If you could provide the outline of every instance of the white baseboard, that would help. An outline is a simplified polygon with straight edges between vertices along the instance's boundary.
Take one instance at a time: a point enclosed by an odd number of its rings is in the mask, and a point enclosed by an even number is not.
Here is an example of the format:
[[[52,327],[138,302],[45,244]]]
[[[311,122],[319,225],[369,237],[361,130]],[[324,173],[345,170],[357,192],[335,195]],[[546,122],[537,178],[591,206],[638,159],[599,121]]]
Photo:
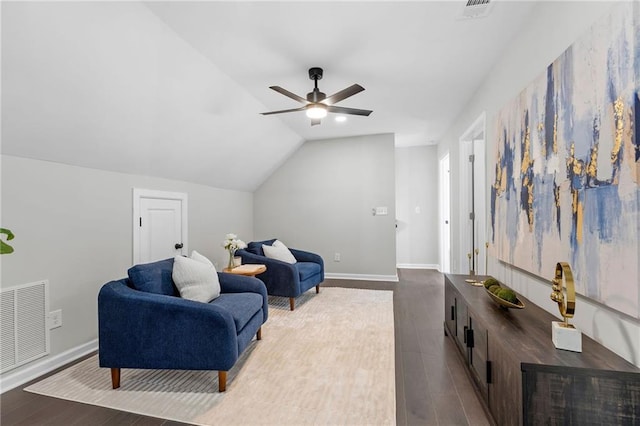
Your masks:
[[[397,264],[397,268],[400,269],[434,269],[440,271],[440,265],[436,264]]]
[[[9,372],[0,376],[0,393],[3,393],[26,383],[90,353],[98,350],[98,339],[89,342],[76,347],[54,356],[49,356],[33,362],[25,368],[20,369],[15,372]]]
[[[334,273],[325,273],[325,279],[335,279],[358,280],[377,281],[398,282],[399,280],[397,275],[382,275],[360,274]]]

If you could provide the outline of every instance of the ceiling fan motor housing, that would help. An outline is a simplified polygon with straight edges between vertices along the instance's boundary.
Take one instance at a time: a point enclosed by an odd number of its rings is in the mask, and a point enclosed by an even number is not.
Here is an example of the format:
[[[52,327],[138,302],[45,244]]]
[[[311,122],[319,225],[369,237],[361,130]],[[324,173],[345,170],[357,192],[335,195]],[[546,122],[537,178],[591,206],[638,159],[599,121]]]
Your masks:
[[[319,67],[313,67],[309,69],[309,78],[312,80],[321,80],[323,76],[323,69]]]
[[[326,98],[326,94],[322,92],[321,92],[316,88],[311,92],[307,93],[306,100],[313,103],[318,103]]]
[[[320,102],[326,98],[326,94],[319,91],[317,83],[318,80],[322,79],[323,73],[323,69],[318,67],[313,67],[309,69],[309,78],[314,81],[314,90],[308,93],[306,97],[307,101],[314,103]]]

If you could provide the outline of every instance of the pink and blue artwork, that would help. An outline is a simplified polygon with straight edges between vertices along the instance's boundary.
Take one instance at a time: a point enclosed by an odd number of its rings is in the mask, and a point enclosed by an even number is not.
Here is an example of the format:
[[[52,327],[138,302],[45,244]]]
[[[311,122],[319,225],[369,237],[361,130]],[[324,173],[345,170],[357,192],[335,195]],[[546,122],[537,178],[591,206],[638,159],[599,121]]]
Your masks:
[[[594,24],[587,33],[573,44],[496,116],[496,146],[495,169],[491,191],[491,236],[498,259],[545,278],[552,279],[556,262],[567,261],[572,268],[578,293],[635,318],[640,318],[640,130],[640,2],[624,2],[613,7],[611,13]]]

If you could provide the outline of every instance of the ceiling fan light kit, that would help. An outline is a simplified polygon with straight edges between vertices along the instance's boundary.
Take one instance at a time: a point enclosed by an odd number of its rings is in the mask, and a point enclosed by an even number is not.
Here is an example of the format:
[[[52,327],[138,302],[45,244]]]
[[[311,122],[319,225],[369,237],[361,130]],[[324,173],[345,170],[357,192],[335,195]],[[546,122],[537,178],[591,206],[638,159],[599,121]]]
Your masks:
[[[370,115],[372,111],[359,109],[335,106],[334,104],[365,90],[362,86],[355,84],[328,97],[318,89],[318,80],[322,79],[323,75],[323,68],[315,67],[309,68],[309,78],[314,81],[314,89],[306,95],[306,99],[278,86],[270,86],[271,89],[305,105],[303,107],[262,113],[262,115],[268,115],[300,111],[305,111],[307,116],[311,119],[311,126],[316,125],[321,123],[321,119],[325,117],[328,112],[343,114],[366,116]]]
[[[327,116],[327,108],[319,104],[312,106],[306,110],[306,114],[308,118],[315,119],[321,119]]]

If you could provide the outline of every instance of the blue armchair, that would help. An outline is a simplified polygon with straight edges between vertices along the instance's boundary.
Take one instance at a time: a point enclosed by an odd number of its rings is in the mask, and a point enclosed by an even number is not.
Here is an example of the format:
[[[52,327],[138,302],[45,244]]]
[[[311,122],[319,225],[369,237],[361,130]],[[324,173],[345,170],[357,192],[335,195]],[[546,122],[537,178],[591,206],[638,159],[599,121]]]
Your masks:
[[[298,262],[293,264],[266,257],[261,245],[272,245],[276,239],[262,241],[250,242],[246,249],[236,250],[236,256],[241,256],[243,264],[265,264],[267,268],[265,272],[256,276],[265,283],[268,295],[288,297],[291,311],[295,310],[295,298],[315,286],[319,294],[319,286],[324,280],[324,263],[322,257],[313,253],[296,249],[289,249]]]
[[[217,370],[219,378],[219,392],[225,392],[227,372],[256,335],[257,340],[261,340],[261,327],[268,317],[267,293],[263,283],[255,278],[223,273],[218,273],[221,290],[220,296],[207,304],[181,298],[172,278],[173,258],[137,266],[129,269],[127,278],[109,282],[102,287],[98,296],[99,336],[99,362],[101,367],[111,368],[112,388],[120,387],[120,368],[153,369]]]

